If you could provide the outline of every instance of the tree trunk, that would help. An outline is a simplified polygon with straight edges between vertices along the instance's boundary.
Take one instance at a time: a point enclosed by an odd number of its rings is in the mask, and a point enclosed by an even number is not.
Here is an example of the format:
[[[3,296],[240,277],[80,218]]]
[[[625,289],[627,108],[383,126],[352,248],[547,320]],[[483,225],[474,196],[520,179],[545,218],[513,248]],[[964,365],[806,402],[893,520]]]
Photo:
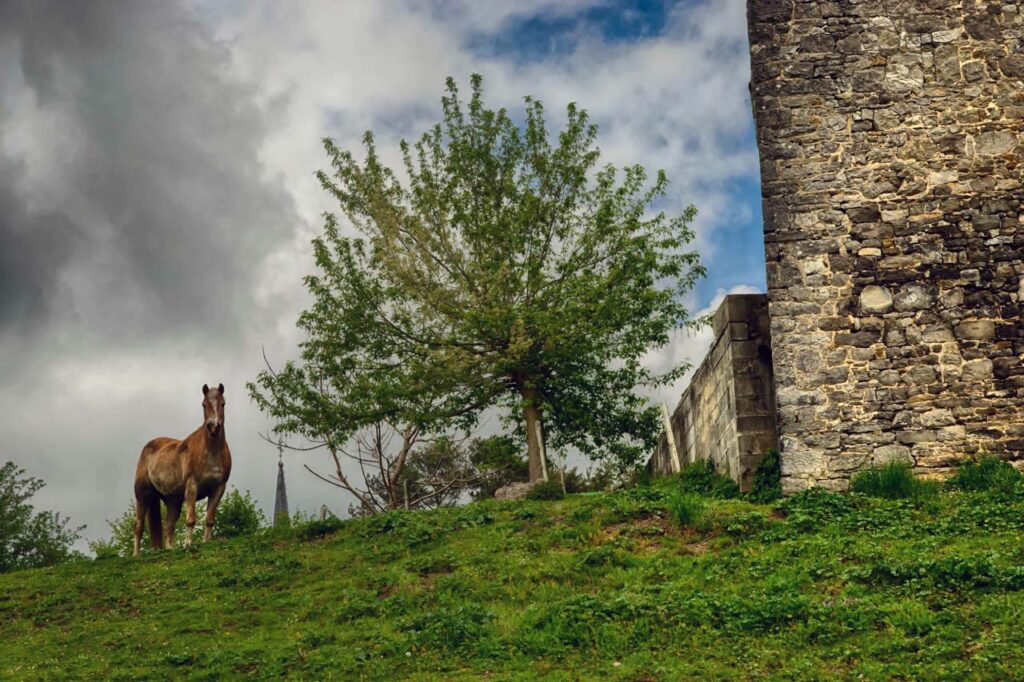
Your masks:
[[[520,392],[523,399],[523,415],[527,437],[529,473],[529,479],[531,483],[546,480],[546,467],[543,437],[543,418],[539,403],[539,395],[535,389],[524,389]]]

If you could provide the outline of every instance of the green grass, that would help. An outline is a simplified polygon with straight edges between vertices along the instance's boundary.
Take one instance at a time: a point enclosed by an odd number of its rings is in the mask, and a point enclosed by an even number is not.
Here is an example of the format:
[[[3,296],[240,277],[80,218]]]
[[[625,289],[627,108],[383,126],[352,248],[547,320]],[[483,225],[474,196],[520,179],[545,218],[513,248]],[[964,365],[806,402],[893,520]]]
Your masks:
[[[0,679],[225,679],[238,677],[361,680],[413,680],[946,679],[1015,679],[1024,665],[1024,492],[940,492],[928,503],[811,490],[770,505],[710,497],[703,499],[699,529],[680,527],[672,517],[680,485],[677,478],[651,487],[551,501],[487,502],[432,512],[405,512],[321,526],[285,537],[242,538],[135,559],[108,559],[0,575]]]
[[[881,467],[864,470],[854,475],[851,481],[850,489],[854,492],[892,500],[901,499],[924,499],[935,498],[941,485],[936,481],[924,480],[914,476],[910,463],[893,461]]]

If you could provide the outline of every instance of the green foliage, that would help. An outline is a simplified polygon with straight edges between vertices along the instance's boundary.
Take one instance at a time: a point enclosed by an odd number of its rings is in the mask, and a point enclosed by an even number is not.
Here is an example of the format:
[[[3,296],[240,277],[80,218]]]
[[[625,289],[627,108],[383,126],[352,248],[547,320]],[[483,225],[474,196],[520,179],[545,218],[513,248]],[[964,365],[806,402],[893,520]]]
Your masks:
[[[738,485],[729,478],[716,473],[713,462],[709,459],[707,460],[693,463],[684,467],[678,476],[678,487],[682,492],[696,493],[720,499],[729,499],[737,497],[739,493]]]
[[[229,538],[252,535],[267,525],[267,521],[262,511],[258,507],[248,491],[243,494],[236,489],[232,489],[221,500],[217,510],[214,529],[214,536]]]
[[[134,548],[134,531],[136,520],[136,501],[132,499],[123,513],[113,520],[107,521],[111,536],[104,540],[93,541],[88,544],[98,560],[116,557],[132,557]],[[184,505],[175,527],[175,546],[180,549],[184,547],[186,520]],[[196,505],[197,527],[196,533],[200,535],[204,532],[206,501],[201,499]],[[142,554],[154,551],[151,547],[148,519],[143,523],[143,533],[140,546]],[[166,507],[161,503],[161,524],[166,524]]]
[[[533,486],[527,494],[527,499],[532,500],[553,500],[562,499],[565,495],[562,489],[560,482],[553,477],[547,481],[542,481]]]
[[[25,476],[25,471],[8,460],[0,469],[0,573],[19,569],[53,565],[67,560],[77,555],[71,548],[85,526],[68,528],[69,520],[56,512],[44,511],[36,512],[29,500],[46,484],[40,479]]]
[[[670,501],[669,510],[670,516],[681,528],[697,528],[702,522],[705,514],[706,500],[698,495],[690,493],[677,493]]]
[[[959,467],[954,475],[947,480],[946,484],[949,488],[964,491],[993,491],[1005,493],[1013,491],[1021,480],[1022,476],[1011,464],[996,457],[988,455],[974,461],[966,462]]]
[[[781,497],[781,461],[777,450],[772,449],[765,453],[755,470],[752,489],[748,496],[751,501],[764,503],[774,501]]]
[[[913,473],[910,463],[893,461],[881,467],[865,470],[854,475],[850,483],[851,491],[886,499],[926,499],[935,495],[939,487],[937,483],[918,479]]]
[[[1024,660],[1024,549],[1024,494],[941,490],[930,503],[810,489],[769,505],[681,492],[677,480],[659,478],[653,485],[544,503],[495,501],[329,522],[330,533],[266,533],[198,546],[194,552],[156,552],[137,559],[66,563],[47,569],[0,574],[0,679],[90,678],[138,678],[452,679],[885,679],[1017,679]],[[676,496],[689,496],[704,508],[702,520],[681,533],[673,511]],[[173,632],[173,648],[153,646],[154,633]]]
[[[413,144],[401,142],[403,173],[395,173],[383,164],[371,133],[365,133],[363,159],[324,140],[332,171],[317,175],[361,237],[349,237],[336,217],[327,215],[323,235],[313,241],[317,272],[305,280],[314,302],[297,321],[304,334],[300,360],[261,374],[248,388],[255,402],[279,424],[278,430],[338,448],[359,428],[385,418],[434,432],[473,426],[485,410],[498,407],[515,424],[518,438],[524,441],[526,416],[539,412],[548,448],[556,451],[573,445],[592,458],[634,463],[652,449],[658,432],[658,411],[637,389],[669,384],[687,370],[685,363],[660,376],[640,362],[647,353],[667,343],[673,330],[690,323],[683,297],[705,273],[697,253],[687,250],[695,211],[692,207],[673,217],[650,209],[666,194],[667,178],[635,164],[621,170],[601,162],[596,129],[585,112],[572,103],[557,134],[548,131],[542,103],[527,97],[525,115],[518,123],[506,110],[485,108],[481,77],[472,76],[469,102],[462,100],[453,79],[448,79],[442,102],[443,119]],[[539,466],[539,444],[531,438],[529,458]]]
[[[522,454],[522,448],[509,436],[493,436],[485,439],[474,439],[469,445],[469,460],[480,477],[472,487],[471,493],[474,500],[492,499],[497,489],[514,482],[528,481],[529,477],[529,466]]]

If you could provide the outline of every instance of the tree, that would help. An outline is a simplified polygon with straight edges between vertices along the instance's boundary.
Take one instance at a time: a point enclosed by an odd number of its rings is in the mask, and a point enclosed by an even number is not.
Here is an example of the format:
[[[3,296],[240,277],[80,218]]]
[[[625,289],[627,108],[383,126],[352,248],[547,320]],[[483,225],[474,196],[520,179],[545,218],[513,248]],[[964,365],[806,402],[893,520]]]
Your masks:
[[[378,422],[358,431],[344,446],[329,444],[328,448],[334,468],[333,474],[323,475],[306,466],[309,471],[322,480],[345,490],[354,496],[357,502],[348,509],[352,516],[364,516],[401,508],[430,508],[453,505],[478,476],[459,443],[448,437],[425,438],[420,430],[410,425],[400,429],[386,422]],[[357,476],[346,473],[342,463],[346,458],[360,470]]]
[[[36,512],[28,500],[46,484],[40,479],[24,476],[25,472],[9,460],[0,469],[0,572],[52,565],[66,560],[78,554],[71,549],[85,527],[68,528],[69,520],[58,513],[49,511]]]
[[[591,457],[633,462],[655,445],[659,413],[637,390],[673,381],[686,369],[685,365],[658,376],[640,362],[646,353],[667,343],[672,331],[691,322],[681,299],[704,272],[696,252],[683,250],[691,238],[692,207],[673,217],[648,211],[668,187],[663,171],[650,182],[642,166],[600,166],[596,127],[575,104],[568,105],[566,125],[553,140],[547,130],[540,101],[526,97],[525,123],[519,128],[505,110],[484,107],[481,78],[473,75],[471,99],[465,107],[451,77],[442,101],[443,119],[413,145],[401,142],[407,184],[381,162],[371,132],[364,136],[365,156],[361,162],[326,138],[324,144],[334,172],[317,174],[361,237],[345,236],[335,215],[326,214],[324,234],[313,241],[317,273],[305,279],[315,303],[298,318],[305,335],[300,359],[275,372],[269,366],[248,389],[256,402],[279,421],[279,432],[300,434],[330,448],[345,442],[358,429],[385,419],[434,432],[472,426],[485,408],[500,407],[527,445],[530,480],[544,478],[543,446],[574,446]]]
[[[472,491],[473,500],[492,499],[498,489],[513,482],[529,480],[529,464],[521,455],[521,450],[513,439],[507,436],[494,436],[486,439],[475,439],[470,445],[470,462],[479,473],[479,479]]]

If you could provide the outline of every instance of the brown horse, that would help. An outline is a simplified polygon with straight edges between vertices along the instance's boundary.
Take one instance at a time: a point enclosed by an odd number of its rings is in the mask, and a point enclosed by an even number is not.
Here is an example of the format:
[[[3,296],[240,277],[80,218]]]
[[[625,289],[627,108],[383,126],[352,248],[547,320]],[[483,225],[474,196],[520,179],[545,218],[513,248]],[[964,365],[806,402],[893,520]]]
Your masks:
[[[221,383],[215,390],[203,385],[203,400],[204,424],[182,441],[159,436],[146,444],[140,455],[135,476],[136,520],[134,538],[134,555],[139,556],[144,517],[148,516],[152,544],[155,549],[174,547],[174,530],[183,504],[186,504],[186,547],[191,546],[193,531],[196,522],[195,505],[197,500],[208,498],[204,541],[210,541],[218,505],[224,493],[231,469],[231,458],[224,430],[224,387]],[[167,507],[165,534],[161,526],[160,501]]]

